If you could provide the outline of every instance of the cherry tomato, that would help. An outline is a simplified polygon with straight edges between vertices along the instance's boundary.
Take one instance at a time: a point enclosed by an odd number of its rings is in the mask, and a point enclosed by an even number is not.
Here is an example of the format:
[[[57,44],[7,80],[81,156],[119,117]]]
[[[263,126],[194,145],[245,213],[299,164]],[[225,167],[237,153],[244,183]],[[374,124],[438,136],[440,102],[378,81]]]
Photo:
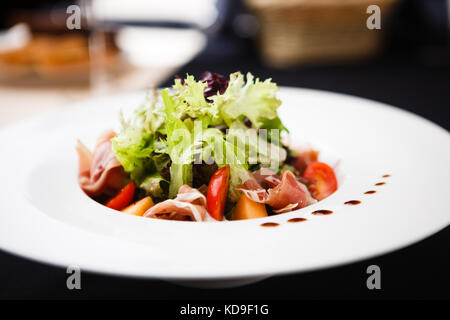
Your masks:
[[[321,162],[311,162],[307,167],[304,172],[303,176],[309,183],[308,188],[312,196],[317,200],[321,200],[327,197],[333,193],[337,190],[337,180],[334,172],[332,168],[326,164]]]
[[[121,210],[125,208],[126,206],[130,204],[133,199],[135,190],[135,186],[134,182],[131,182],[121,189],[121,190],[117,195],[107,202],[106,206],[113,209],[117,210]]]
[[[223,219],[227,196],[229,183],[230,170],[230,166],[224,166],[215,172],[211,178],[208,186],[207,195],[207,206],[209,214],[215,219],[219,221]]]

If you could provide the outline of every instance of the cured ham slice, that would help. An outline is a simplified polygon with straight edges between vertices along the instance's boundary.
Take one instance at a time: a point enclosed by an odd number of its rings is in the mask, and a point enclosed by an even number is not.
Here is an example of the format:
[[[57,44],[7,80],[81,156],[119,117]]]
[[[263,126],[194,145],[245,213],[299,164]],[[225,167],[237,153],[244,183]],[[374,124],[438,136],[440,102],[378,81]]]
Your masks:
[[[305,207],[314,203],[315,201],[311,196],[306,186],[299,182],[291,171],[283,171],[278,184],[274,187],[270,188],[267,190],[262,187],[257,181],[257,177],[253,176],[250,180],[246,181],[243,188],[238,188],[248,197],[254,201],[266,204],[272,207],[276,213],[282,213]]]
[[[206,197],[200,192],[198,190],[187,185],[182,185],[179,190],[177,197],[173,199],[166,200],[157,204],[151,208],[143,215],[144,217],[174,220],[203,221],[211,220],[206,208]]]
[[[179,189],[176,199],[183,201],[189,202],[196,205],[200,205],[206,207],[207,203],[206,196],[197,189],[193,188],[188,185],[182,185]]]
[[[117,159],[112,149],[111,139],[116,135],[113,131],[106,131],[98,138],[93,154],[82,142],[78,141],[76,148],[78,153],[79,161],[79,183],[83,191],[90,196],[93,197],[99,196],[104,194],[109,195],[115,195],[125,184],[127,177],[121,165]]]
[[[267,168],[262,168],[257,171],[253,173],[253,177],[255,178],[259,185],[265,189],[269,189],[274,187],[278,185],[281,181],[281,180],[280,176],[275,174],[271,169]]]
[[[289,205],[291,210],[288,211],[302,208],[307,206],[313,204],[315,201],[310,194],[306,186],[299,182],[297,180],[295,176],[292,172],[288,171],[282,171],[281,182],[275,187],[268,190],[268,197],[265,203],[272,207],[273,209],[278,210],[284,209]],[[294,207],[291,206],[296,203],[298,205]]]
[[[92,160],[92,154],[90,150],[80,141],[78,141],[77,144],[76,149],[78,153],[79,163],[79,173],[80,185],[82,179],[89,179],[90,175],[90,168]]]

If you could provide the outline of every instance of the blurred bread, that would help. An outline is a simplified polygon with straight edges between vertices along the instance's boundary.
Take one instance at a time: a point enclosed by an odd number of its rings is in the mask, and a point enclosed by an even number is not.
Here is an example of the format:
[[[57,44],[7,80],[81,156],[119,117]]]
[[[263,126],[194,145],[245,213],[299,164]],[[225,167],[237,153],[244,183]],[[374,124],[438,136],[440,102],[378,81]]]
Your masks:
[[[69,35],[36,35],[24,46],[18,49],[8,51],[0,53],[0,66],[3,75],[9,78],[20,77],[27,75],[34,75],[43,78],[71,78],[75,80],[88,80],[90,63],[89,54],[88,40],[86,36],[78,34],[71,34]],[[101,63],[109,64],[113,62],[114,57],[118,54],[114,49],[108,49],[101,58]]]

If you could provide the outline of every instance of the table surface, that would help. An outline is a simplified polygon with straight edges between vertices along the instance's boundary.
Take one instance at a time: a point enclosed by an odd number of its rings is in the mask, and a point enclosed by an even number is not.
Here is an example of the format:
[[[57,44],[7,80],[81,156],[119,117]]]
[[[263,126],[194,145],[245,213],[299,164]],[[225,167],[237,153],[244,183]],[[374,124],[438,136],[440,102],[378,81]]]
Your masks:
[[[123,298],[156,299],[277,299],[366,298],[370,299],[391,298],[450,298],[450,272],[450,227],[447,228],[425,240],[396,252],[346,266],[313,272],[274,277],[255,284],[233,289],[211,290],[186,288],[161,281],[123,278],[86,273],[82,273],[82,290],[69,291],[66,287],[67,270],[34,262],[0,251],[0,298]],[[208,70],[225,74],[238,70],[245,72],[249,71],[262,78],[271,77],[280,85],[312,88],[344,93],[371,99],[397,106],[423,116],[448,130],[450,126],[450,66],[446,64],[427,63],[414,59],[382,59],[361,64],[319,67],[299,67],[288,71],[266,68],[250,55],[238,59],[231,57],[217,60],[207,56],[200,56],[177,73],[182,75],[188,72],[198,76],[201,72]],[[374,264],[381,268],[381,290],[368,290],[366,286],[367,267]]]

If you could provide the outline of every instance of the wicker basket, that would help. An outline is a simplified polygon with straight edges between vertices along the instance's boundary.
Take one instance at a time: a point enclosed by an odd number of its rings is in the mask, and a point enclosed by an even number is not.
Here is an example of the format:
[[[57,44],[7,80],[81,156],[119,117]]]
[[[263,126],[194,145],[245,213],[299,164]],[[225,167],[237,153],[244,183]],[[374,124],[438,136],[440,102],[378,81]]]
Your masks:
[[[263,58],[268,64],[277,67],[286,67],[301,63],[320,62],[359,59],[376,54],[382,48],[382,34],[385,30],[384,23],[390,15],[394,6],[400,0],[263,0],[245,0],[246,4],[256,16],[260,24],[260,33],[259,42]],[[369,30],[366,25],[366,21],[369,16],[366,12],[368,5],[377,4],[381,10],[381,30]]]

